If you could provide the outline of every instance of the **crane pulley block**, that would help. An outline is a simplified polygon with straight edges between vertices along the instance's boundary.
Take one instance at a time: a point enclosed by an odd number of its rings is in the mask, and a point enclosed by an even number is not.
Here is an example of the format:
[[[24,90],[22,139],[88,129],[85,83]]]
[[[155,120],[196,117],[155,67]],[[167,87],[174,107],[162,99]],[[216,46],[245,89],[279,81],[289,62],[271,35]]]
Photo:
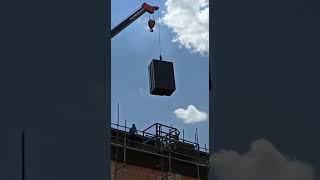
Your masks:
[[[148,24],[150,31],[151,32],[153,32],[153,29],[155,25],[155,20],[149,19]]]
[[[142,6],[142,8],[146,11],[151,14],[155,13],[153,12],[155,11],[159,9],[160,8],[156,6],[152,6],[146,3],[143,3]]]

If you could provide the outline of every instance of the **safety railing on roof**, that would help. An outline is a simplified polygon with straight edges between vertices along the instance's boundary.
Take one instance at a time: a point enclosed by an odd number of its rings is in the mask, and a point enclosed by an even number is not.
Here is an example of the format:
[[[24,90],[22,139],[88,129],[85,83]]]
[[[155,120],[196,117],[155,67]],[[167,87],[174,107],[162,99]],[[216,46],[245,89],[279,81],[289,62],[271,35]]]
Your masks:
[[[187,151],[171,151],[171,158],[176,159],[181,161],[185,161],[196,164],[200,164],[203,166],[207,166],[207,162],[209,157],[208,154],[203,155],[195,156],[195,154],[191,154],[190,152],[186,150]],[[146,144],[142,144],[141,142],[134,140],[127,139],[123,138],[118,138],[121,140],[126,141],[127,148],[131,148],[138,149],[142,150],[142,151],[154,154],[161,156],[165,156],[167,157],[169,153],[169,150],[165,149],[162,150],[162,152],[160,152],[161,150],[151,145]],[[122,143],[118,141],[119,142],[112,142],[113,144],[118,146],[125,147],[124,143]],[[188,159],[190,160],[185,160]]]
[[[200,179],[200,167],[205,169],[209,167],[209,156],[208,149],[205,147],[203,152],[199,144],[179,138],[173,138],[172,134],[173,135],[179,135],[180,133],[178,129],[163,125],[157,123],[142,131],[137,129],[138,135],[131,135],[129,132],[129,128],[125,125],[124,126],[119,124],[111,123],[112,132],[111,133],[111,144],[115,151],[113,155],[115,162],[114,174],[117,175],[119,170],[126,167],[127,157],[128,156],[127,151],[132,151],[144,153],[160,157],[161,161],[158,167],[161,167],[161,171],[164,171],[165,166],[169,175],[172,171],[172,162],[178,162],[191,164],[197,166],[197,171],[198,179]],[[118,166],[118,153],[123,153],[122,165]],[[183,146],[187,144],[194,146],[191,148],[185,149],[180,147],[185,147]],[[170,146],[176,146],[179,142],[183,145],[178,148],[179,149]],[[148,131],[153,127],[156,127],[156,132],[152,132]],[[163,131],[162,127],[163,128],[168,128],[169,132]],[[168,161],[170,165],[165,165],[163,161]],[[147,143],[144,143],[147,139],[151,141]],[[167,178],[164,175],[162,174],[163,178]],[[119,151],[118,148],[123,149]]]
[[[194,150],[205,153],[209,153],[209,149],[206,147],[200,147],[200,145],[199,144],[179,137],[180,133],[178,129],[165,125],[157,123],[155,123],[144,130],[142,131],[138,129],[137,130],[137,135],[147,139],[155,138],[161,142],[166,146],[163,147],[167,147],[175,143],[181,143],[188,144],[194,146]],[[111,123],[111,128],[116,129],[114,130],[123,131],[122,136],[129,133],[130,128],[125,125],[115,124],[116,123]],[[154,128],[152,127],[156,128],[156,132],[150,132],[151,128]],[[171,132],[166,132],[161,128],[166,128]],[[175,135],[178,135],[178,138],[175,138]],[[139,143],[143,144],[143,142],[136,142]]]

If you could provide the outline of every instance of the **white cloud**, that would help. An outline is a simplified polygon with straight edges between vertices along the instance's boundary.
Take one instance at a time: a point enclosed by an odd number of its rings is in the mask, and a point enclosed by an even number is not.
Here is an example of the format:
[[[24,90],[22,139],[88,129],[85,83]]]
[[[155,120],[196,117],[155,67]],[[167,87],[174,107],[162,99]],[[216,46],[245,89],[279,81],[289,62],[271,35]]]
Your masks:
[[[252,143],[250,150],[244,154],[239,154],[234,151],[226,151],[224,150],[216,154],[215,153],[215,157],[210,159],[212,165],[215,171],[216,176],[221,180],[314,180],[315,178],[314,169],[309,165],[299,161],[295,160],[291,160],[287,158],[278,151],[269,141],[263,140],[258,140]]]
[[[190,49],[194,52],[197,52],[203,55],[208,54],[209,50],[209,0],[167,0],[165,4],[167,8],[165,14],[163,18],[163,23],[172,29],[176,36],[174,37],[173,42],[177,42],[186,48]]]
[[[190,105],[185,109],[179,108],[174,111],[175,114],[177,118],[182,119],[184,123],[188,124],[202,122],[208,119],[208,117],[207,113],[203,112],[202,112],[197,109],[192,105]]]

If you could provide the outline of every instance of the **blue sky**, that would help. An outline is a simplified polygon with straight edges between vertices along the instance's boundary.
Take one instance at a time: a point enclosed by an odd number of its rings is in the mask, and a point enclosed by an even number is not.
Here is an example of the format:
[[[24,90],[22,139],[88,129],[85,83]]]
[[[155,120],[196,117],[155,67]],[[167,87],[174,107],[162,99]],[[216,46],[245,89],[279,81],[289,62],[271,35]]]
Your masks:
[[[177,89],[171,97],[163,97],[153,96],[149,94],[148,66],[153,58],[159,59],[159,55],[158,28],[152,33],[146,28],[149,17],[147,13],[112,39],[112,51],[111,49],[112,65],[112,113],[111,121],[115,123],[117,119],[117,104],[119,101],[120,107],[120,123],[124,124],[124,120],[127,120],[128,125],[135,123],[138,129],[143,129],[156,122],[174,126],[180,130],[184,129],[186,140],[194,140],[195,129],[198,128],[199,142],[201,146],[208,145],[209,139],[208,119],[201,122],[189,124],[184,123],[181,119],[177,118],[174,111],[179,108],[186,109],[189,105],[193,105],[201,112],[208,113],[208,108],[209,104],[208,97],[208,56],[196,52],[192,52],[193,49],[187,48],[180,43],[171,41],[177,34],[172,31],[167,25],[161,23],[161,44],[163,60],[174,62],[176,85]],[[112,12],[111,26],[114,27],[140,6],[145,1],[135,0],[124,0],[120,1],[112,0],[111,6]],[[146,3],[160,5],[160,11],[166,11],[165,1],[146,1]],[[155,13],[155,18],[158,18],[158,13]],[[160,16],[165,16],[165,13]]]

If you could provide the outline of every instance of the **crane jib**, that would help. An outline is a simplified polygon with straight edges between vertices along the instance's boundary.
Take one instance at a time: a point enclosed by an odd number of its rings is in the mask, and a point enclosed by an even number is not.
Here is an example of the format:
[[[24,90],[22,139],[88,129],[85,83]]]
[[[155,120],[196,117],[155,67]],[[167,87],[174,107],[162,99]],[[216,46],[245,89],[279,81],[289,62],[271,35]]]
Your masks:
[[[142,7],[135,11],[132,15],[128,17],[114,28],[111,31],[111,38],[113,38],[115,36],[124,29],[132,23],[142,15],[146,12],[152,13],[155,12],[153,11],[158,9],[158,7],[154,6],[154,7],[149,5],[145,3],[145,4],[142,5]],[[151,27],[153,27],[152,24]]]
[[[129,19],[132,20],[137,18],[142,15],[145,11],[145,9],[141,8],[139,11],[132,15]]]

